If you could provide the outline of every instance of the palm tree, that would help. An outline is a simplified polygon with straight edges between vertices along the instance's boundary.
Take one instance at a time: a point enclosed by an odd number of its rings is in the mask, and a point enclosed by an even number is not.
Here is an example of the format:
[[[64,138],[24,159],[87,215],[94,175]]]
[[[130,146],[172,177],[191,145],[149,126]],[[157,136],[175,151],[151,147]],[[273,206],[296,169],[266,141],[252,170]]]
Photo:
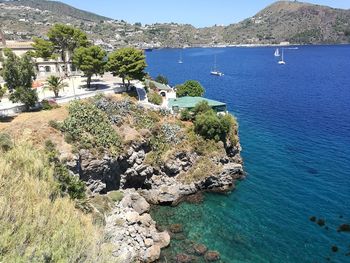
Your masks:
[[[51,75],[53,76],[48,77],[47,81],[47,85],[46,88],[54,92],[55,97],[57,98],[59,94],[59,91],[65,87],[67,87],[67,84],[62,81],[65,81],[61,78],[56,76]]]

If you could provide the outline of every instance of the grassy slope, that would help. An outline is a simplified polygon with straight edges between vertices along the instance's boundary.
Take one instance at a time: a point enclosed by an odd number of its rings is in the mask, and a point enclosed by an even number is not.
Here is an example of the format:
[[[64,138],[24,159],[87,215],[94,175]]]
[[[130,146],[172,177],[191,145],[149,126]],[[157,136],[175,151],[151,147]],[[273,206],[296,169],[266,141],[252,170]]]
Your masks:
[[[27,143],[18,143],[15,148],[5,153],[1,152],[0,169],[0,262],[94,262],[98,254],[100,234],[99,229],[92,224],[92,217],[83,214],[75,208],[75,203],[68,198],[63,198],[58,195],[57,185],[53,178],[53,170],[42,151],[36,149]]]

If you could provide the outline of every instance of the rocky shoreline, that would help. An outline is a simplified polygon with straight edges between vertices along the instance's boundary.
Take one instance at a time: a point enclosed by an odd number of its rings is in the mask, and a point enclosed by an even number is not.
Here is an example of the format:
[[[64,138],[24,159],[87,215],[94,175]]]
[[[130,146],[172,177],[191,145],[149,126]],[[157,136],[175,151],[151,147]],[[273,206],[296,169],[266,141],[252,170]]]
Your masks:
[[[154,262],[159,258],[161,249],[168,246],[170,242],[170,234],[165,231],[161,232],[157,230],[156,223],[149,214],[150,205],[170,205],[175,206],[188,197],[201,191],[226,192],[234,190],[236,181],[245,178],[240,154],[241,148],[239,142],[233,147],[227,148],[225,156],[216,156],[212,158],[213,163],[221,165],[220,171],[192,182],[185,182],[179,179],[181,174],[186,172],[192,167],[199,157],[194,153],[178,152],[161,167],[154,167],[146,163],[146,156],[150,149],[146,141],[142,141],[132,144],[125,154],[115,157],[107,156],[97,157],[86,150],[81,150],[74,160],[66,164],[71,172],[85,182],[91,196],[105,194],[111,191],[118,190],[123,193],[123,198],[119,203],[115,202],[111,212],[105,215],[105,239],[112,245],[113,256],[122,262]]]

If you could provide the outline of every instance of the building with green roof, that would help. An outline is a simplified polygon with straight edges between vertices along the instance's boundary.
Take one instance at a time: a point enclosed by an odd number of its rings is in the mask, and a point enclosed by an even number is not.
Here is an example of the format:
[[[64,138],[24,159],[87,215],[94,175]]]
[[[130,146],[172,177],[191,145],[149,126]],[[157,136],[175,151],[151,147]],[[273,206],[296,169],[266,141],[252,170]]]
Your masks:
[[[173,99],[169,99],[168,102],[168,108],[170,108],[174,113],[181,111],[181,110],[186,109],[190,110],[194,108],[199,102],[206,101],[213,110],[219,113],[226,113],[227,109],[227,107],[225,103],[200,97],[193,97],[187,96],[185,97],[181,97]]]

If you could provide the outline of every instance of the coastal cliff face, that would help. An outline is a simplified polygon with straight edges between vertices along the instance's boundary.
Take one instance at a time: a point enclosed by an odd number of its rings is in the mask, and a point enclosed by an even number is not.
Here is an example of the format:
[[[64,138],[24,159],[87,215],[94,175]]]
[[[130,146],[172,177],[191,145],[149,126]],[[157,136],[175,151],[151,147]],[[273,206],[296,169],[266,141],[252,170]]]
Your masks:
[[[194,165],[200,158],[196,153],[184,152],[176,152],[165,164],[160,167],[153,167],[145,162],[146,156],[150,148],[148,144],[144,142],[140,142],[132,145],[128,150],[126,154],[115,157],[106,155],[102,158],[96,157],[87,150],[81,150],[75,160],[68,164],[71,170],[83,180],[92,194],[103,194],[113,190],[126,189],[132,188],[139,190],[139,192],[150,204],[171,205],[175,205],[188,195],[194,194],[200,191],[207,191],[224,192],[234,189],[236,180],[244,178],[244,175],[240,153],[241,148],[239,143],[232,148],[232,155],[216,156],[210,160],[220,168],[207,176],[197,180],[189,181],[182,180],[182,178]]]

